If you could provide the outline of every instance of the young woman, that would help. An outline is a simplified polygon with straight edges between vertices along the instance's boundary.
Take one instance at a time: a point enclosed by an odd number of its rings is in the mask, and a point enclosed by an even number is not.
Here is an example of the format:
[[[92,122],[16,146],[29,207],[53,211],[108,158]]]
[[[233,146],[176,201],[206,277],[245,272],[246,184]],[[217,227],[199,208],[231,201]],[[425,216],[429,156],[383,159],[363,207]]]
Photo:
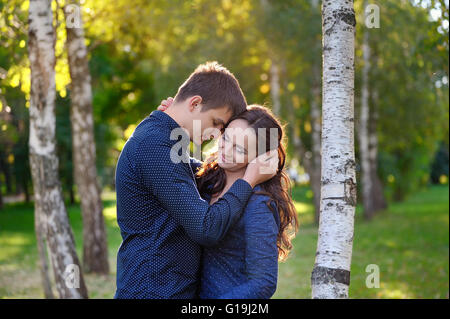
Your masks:
[[[290,196],[290,181],[284,170],[286,153],[283,144],[283,129],[279,122],[266,107],[251,104],[246,111],[231,121],[220,138],[218,152],[202,164],[196,174],[198,188],[201,195],[212,204],[220,198],[236,180],[244,175],[247,164],[257,156],[269,150],[277,149],[279,160],[278,172],[272,179],[255,187],[254,192],[239,220],[232,226],[227,234],[217,246],[204,248],[202,256],[201,278],[199,298],[223,298],[227,299],[270,298],[276,290],[278,267],[278,260],[284,260],[292,247],[291,240],[298,228],[297,214]]]

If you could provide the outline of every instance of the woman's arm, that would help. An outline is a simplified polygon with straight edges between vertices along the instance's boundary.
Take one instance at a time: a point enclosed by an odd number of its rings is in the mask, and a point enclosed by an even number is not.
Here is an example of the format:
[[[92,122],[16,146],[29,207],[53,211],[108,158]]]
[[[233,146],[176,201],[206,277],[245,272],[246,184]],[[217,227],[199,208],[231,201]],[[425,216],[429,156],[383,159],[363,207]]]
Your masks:
[[[230,291],[217,298],[222,299],[269,299],[275,292],[277,283],[278,265],[278,253],[277,242],[278,226],[272,211],[268,207],[266,203],[267,197],[260,196],[256,196],[256,199],[251,198],[244,212],[245,226],[245,235],[246,251],[245,258],[247,277],[247,282],[235,287]]]
[[[246,204],[252,193],[252,186],[246,181],[239,178],[217,202],[210,206],[208,202],[202,199],[196,187],[190,164],[183,162],[176,163],[171,160],[172,144],[159,140],[150,135],[140,143],[135,158],[142,183],[157,199],[162,207],[174,218],[177,223],[183,227],[188,236],[201,245],[208,246],[214,245],[224,237],[231,225],[238,220]]]

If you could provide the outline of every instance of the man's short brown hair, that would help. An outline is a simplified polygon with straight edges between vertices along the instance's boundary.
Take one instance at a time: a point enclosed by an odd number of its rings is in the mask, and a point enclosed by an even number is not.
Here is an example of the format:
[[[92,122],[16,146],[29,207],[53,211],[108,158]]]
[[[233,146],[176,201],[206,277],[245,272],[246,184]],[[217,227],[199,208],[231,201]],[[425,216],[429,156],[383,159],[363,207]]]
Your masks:
[[[192,96],[198,95],[202,97],[202,111],[227,106],[232,112],[233,117],[245,111],[247,106],[246,100],[238,81],[230,71],[217,62],[209,62],[199,65],[196,69],[180,87],[174,101],[181,102]]]

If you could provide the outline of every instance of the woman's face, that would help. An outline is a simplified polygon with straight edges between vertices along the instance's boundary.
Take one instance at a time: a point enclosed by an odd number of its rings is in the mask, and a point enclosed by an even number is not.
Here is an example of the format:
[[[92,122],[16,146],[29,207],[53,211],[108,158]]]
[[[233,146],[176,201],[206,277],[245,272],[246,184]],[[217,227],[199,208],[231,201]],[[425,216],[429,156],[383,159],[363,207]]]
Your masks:
[[[229,123],[229,124],[219,139],[218,160],[218,165],[222,168],[229,171],[238,171],[246,168],[247,164],[255,158],[257,153],[256,146],[257,146],[256,139],[256,133],[248,124],[248,122],[242,119],[236,119]]]

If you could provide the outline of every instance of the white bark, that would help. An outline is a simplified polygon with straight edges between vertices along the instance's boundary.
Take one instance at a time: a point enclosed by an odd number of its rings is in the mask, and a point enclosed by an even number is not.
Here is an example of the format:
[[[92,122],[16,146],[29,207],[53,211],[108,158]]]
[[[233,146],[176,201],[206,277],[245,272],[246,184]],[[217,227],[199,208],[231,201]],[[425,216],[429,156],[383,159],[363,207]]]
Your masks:
[[[61,298],[87,298],[87,292],[81,272],[79,280],[80,287],[76,288],[66,284],[66,266],[75,265],[79,267],[79,261],[76,254],[74,240],[70,227],[58,175],[58,159],[56,153],[55,124],[55,53],[54,49],[55,39],[51,6],[51,0],[31,0],[29,7],[29,55],[31,74],[30,111],[30,122],[29,153],[35,200],[35,213],[37,217],[37,225],[36,229],[38,242],[43,244],[39,237],[43,235],[47,243],[57,290]],[[38,233],[44,230],[44,234]]]
[[[47,253],[48,251],[46,244],[45,238],[44,234],[46,233],[45,227],[45,223],[42,223],[40,220],[41,213],[38,205],[35,205],[35,215],[34,213],[35,221],[35,228],[37,243],[39,257],[41,278],[42,283],[44,291],[44,295],[46,299],[53,299],[54,297],[51,285],[51,281],[49,275],[49,269]]]
[[[74,172],[75,180],[80,198],[83,221],[83,260],[85,271],[104,274],[108,274],[109,270],[108,259],[108,251],[103,214],[103,205],[101,199],[101,190],[97,179],[96,158],[96,148],[94,134],[94,125],[92,103],[91,79],[88,64],[88,53],[85,43],[82,20],[80,16],[79,23],[79,28],[70,28],[66,25],[67,37],[67,48],[71,81],[71,117]],[[66,20],[70,19],[71,12],[65,10]],[[79,6],[78,1],[70,1]]]
[[[368,30],[364,28],[363,42],[362,46],[363,54],[362,85],[359,133],[359,143],[361,166],[361,173],[362,193],[365,218],[371,218],[374,208],[372,194],[373,182],[372,184],[371,173],[369,147],[369,116],[370,112],[369,107],[369,81],[370,59],[370,48],[368,38]]]
[[[343,0],[323,1],[322,14],[323,48],[323,65],[322,148],[322,179],[320,218],[318,243],[315,264],[311,279],[313,298],[348,298],[348,291],[350,280],[350,270],[352,251],[356,194],[354,147],[354,41],[356,20],[352,1]]]

